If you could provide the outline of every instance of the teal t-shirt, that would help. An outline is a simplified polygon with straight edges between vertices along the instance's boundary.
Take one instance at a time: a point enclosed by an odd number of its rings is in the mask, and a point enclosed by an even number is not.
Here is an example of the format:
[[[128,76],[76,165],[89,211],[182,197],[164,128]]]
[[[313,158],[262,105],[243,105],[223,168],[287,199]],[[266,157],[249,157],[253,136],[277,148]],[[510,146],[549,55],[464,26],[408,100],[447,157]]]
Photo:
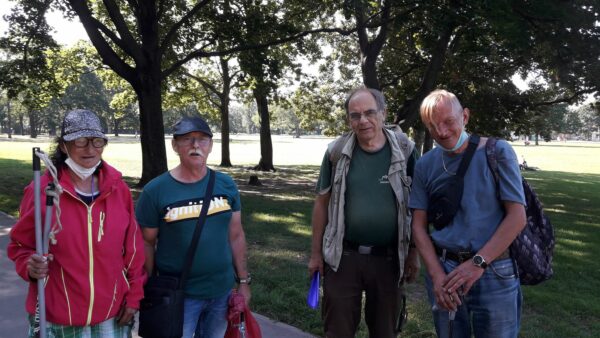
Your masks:
[[[167,172],[154,179],[146,185],[138,200],[136,208],[136,219],[142,227],[159,228],[155,260],[159,273],[179,276],[197,223],[208,182],[208,175],[198,182],[190,183],[178,182]],[[213,171],[216,175],[213,195],[188,280],[185,287],[186,296],[201,299],[208,299],[222,296],[231,290],[234,282],[234,274],[232,262],[232,252],[229,240],[229,225],[232,213],[241,209],[239,192],[233,180],[225,174]]]
[[[347,178],[347,186],[345,194],[345,239],[361,245],[387,246],[395,242],[397,237],[397,204],[393,190],[387,178],[391,160],[391,147],[387,141],[385,146],[377,152],[371,153],[362,150],[358,144],[354,148]],[[329,153],[326,151],[321,167],[320,175],[317,184],[317,192],[326,189],[331,185],[332,165],[329,159]],[[411,174],[418,154],[414,151],[408,159],[407,172]]]

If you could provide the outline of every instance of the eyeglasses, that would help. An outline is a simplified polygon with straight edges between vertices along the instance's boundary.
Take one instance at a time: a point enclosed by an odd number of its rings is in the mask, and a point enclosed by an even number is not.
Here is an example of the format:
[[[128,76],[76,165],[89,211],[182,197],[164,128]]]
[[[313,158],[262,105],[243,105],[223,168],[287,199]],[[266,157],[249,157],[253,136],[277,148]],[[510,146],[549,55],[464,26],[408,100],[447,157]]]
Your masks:
[[[198,138],[190,136],[180,136],[182,137],[177,137],[176,140],[177,144],[181,146],[193,146],[197,143],[201,146],[205,146],[211,143],[211,137],[204,137]]]
[[[72,141],[73,144],[78,148],[87,148],[90,142],[94,148],[100,148],[104,147],[107,143],[107,140],[103,138],[91,138],[81,137]]]
[[[370,119],[374,117],[378,114],[378,111],[371,109],[367,110],[362,113],[358,112],[351,112],[349,113],[349,117],[351,121],[358,121],[360,120],[362,116],[364,116],[368,119]]]

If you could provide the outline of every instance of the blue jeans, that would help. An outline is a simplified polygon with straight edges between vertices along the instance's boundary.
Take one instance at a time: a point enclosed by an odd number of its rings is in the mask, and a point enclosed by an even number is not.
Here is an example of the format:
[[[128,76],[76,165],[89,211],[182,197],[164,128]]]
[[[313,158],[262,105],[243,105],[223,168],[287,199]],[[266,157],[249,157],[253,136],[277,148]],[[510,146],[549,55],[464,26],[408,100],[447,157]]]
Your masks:
[[[452,338],[471,338],[471,331],[476,338],[517,338],[520,326],[522,296],[519,279],[512,258],[496,261],[490,264],[480,279],[473,285],[468,294],[464,296],[462,304],[458,309],[453,323]],[[443,338],[449,337],[449,312],[433,307],[435,300],[430,277],[426,273],[426,285],[432,309],[435,326],[438,337]],[[446,272],[450,272],[460,264],[455,261],[447,260],[441,262]]]
[[[229,291],[226,295],[211,299],[203,300],[190,298],[186,298],[184,304],[184,313],[183,338],[223,338],[227,328],[227,320],[228,300],[231,293]]]

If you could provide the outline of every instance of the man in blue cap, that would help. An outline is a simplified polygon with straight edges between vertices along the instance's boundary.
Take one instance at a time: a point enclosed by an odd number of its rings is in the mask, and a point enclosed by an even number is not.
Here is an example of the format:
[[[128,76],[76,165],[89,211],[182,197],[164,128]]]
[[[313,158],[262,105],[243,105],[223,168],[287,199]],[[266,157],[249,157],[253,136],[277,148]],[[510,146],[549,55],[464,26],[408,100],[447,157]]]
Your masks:
[[[146,270],[150,275],[155,266],[161,274],[180,276],[183,269],[184,260],[194,232],[207,188],[209,175],[216,175],[210,206],[185,288],[184,323],[184,337],[219,337],[223,337],[227,327],[226,315],[229,297],[235,280],[239,285],[239,292],[249,301],[251,279],[246,267],[246,243],[241,221],[241,208],[239,191],[232,178],[225,174],[207,169],[207,159],[213,148],[212,133],[207,123],[200,117],[184,117],[174,125],[172,147],[179,157],[179,165],[154,179],[146,185],[138,201],[136,212],[137,219],[143,230],[146,258]]]

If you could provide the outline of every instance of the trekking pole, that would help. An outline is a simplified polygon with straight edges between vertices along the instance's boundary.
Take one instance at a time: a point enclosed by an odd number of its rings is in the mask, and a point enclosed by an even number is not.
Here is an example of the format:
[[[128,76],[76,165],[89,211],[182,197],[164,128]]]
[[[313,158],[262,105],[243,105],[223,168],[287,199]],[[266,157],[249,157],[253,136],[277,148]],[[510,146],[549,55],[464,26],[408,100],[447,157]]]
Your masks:
[[[448,333],[448,338],[452,338],[453,336],[453,323],[455,319],[456,311],[449,311],[449,318],[448,329],[449,335]]]
[[[46,210],[44,227],[43,234],[43,246],[42,248],[44,257],[47,257],[49,253],[49,236],[51,225],[52,218],[52,214],[54,203],[53,194],[54,196],[55,187],[54,183],[49,182],[46,191]]]
[[[240,338],[246,338],[246,331],[245,318],[245,314],[246,313],[242,312],[240,314],[240,324],[239,328],[240,334]]]
[[[35,229],[36,249],[36,253],[41,256],[44,256],[43,241],[43,233],[41,219],[41,190],[40,173],[41,165],[40,160],[36,153],[40,151],[39,147],[34,147],[32,153],[34,180],[34,208]],[[38,294],[39,332],[41,338],[47,338],[46,329],[45,295],[44,292],[44,279],[37,279]]]

